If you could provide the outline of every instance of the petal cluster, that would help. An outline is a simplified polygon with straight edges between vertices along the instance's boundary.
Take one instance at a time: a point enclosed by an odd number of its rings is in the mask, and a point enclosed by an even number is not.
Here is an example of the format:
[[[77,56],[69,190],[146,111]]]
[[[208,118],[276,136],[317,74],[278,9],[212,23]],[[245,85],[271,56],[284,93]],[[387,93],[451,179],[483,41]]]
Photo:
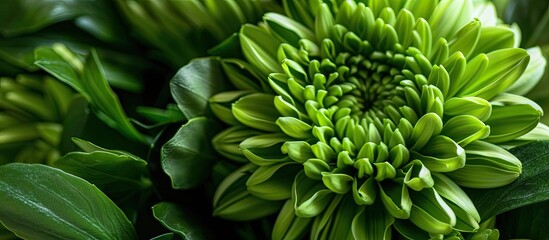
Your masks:
[[[530,56],[526,50],[515,48],[514,29],[487,20],[486,24],[474,16],[475,9],[471,1],[369,1],[368,5],[357,1],[342,1],[339,5],[332,1],[285,1],[286,15],[267,13],[259,25],[244,25],[238,34],[244,58],[220,60],[226,75],[236,89],[213,96],[209,105],[218,118],[231,126],[213,139],[214,146],[221,155],[245,165],[227,177],[218,188],[214,199],[215,215],[234,220],[250,220],[278,212],[272,237],[276,239],[301,237],[307,234],[313,239],[389,239],[394,227],[400,235],[412,239],[459,237],[461,232],[477,232],[481,220],[473,204],[461,187],[478,188],[492,188],[508,184],[518,177],[521,171],[521,162],[505,149],[531,139],[530,132],[543,132],[546,128],[538,123],[543,111],[529,99],[506,91],[510,88],[522,88],[516,84],[529,65]]]

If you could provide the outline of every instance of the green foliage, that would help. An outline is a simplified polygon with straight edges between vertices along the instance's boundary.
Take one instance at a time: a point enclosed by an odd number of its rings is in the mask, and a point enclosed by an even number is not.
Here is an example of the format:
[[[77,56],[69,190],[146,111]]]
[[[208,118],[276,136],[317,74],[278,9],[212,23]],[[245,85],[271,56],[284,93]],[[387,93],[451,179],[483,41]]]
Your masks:
[[[130,222],[119,208],[104,194],[98,188],[82,179],[59,170],[43,165],[34,165],[15,163],[0,167],[0,199],[3,204],[0,208],[0,222],[21,238],[32,239],[137,239],[135,231]]]

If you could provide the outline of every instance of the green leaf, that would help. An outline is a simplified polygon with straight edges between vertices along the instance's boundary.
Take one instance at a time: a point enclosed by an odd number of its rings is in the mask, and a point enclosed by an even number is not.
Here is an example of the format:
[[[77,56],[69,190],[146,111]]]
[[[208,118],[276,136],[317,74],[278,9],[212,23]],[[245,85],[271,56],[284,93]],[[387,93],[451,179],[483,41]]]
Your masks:
[[[205,115],[208,113],[208,99],[215,94],[227,89],[227,81],[224,75],[223,76],[219,59],[215,58],[202,58],[200,59],[195,59],[180,69],[172,79],[170,83],[170,87],[173,99],[175,100],[179,108],[188,120],[194,117]]]
[[[59,170],[43,165],[33,165],[14,163],[0,167],[0,201],[4,204],[0,205],[0,221],[9,229],[16,233],[19,237],[29,239],[138,239],[130,222],[123,213],[112,201],[93,185],[79,178]]]
[[[161,162],[163,170],[171,179],[173,188],[178,189],[187,189],[197,187],[207,179],[210,174],[212,164],[216,157],[210,141],[219,129],[215,122],[204,117],[198,117],[190,120],[178,130],[174,137],[162,146],[161,153]]]
[[[545,220],[549,217],[549,201],[545,201],[538,203],[532,204],[516,209],[509,211],[498,216],[496,223],[498,228],[501,230],[501,235],[503,239],[547,239],[547,229],[549,229],[549,222]]]
[[[108,196],[132,218],[134,218],[140,203],[143,203],[152,191],[152,184],[149,175],[147,163],[143,160],[130,154],[119,151],[113,151],[101,148],[82,140],[77,139],[73,140],[87,152],[71,152],[57,160],[53,162],[52,166],[82,178],[95,185]]]
[[[127,137],[145,143],[148,141],[130,122],[125,113],[118,98],[111,88],[106,80],[104,69],[100,62],[96,51],[92,49],[90,53],[86,58],[84,63],[72,52],[62,45],[55,45],[52,47],[45,47],[37,49],[35,53],[36,57],[35,64],[41,68],[72,87],[80,93],[87,97],[98,117],[111,127],[118,130]]]
[[[161,224],[184,239],[212,239],[213,232],[208,229],[204,222],[200,221],[200,217],[195,215],[191,210],[174,203],[168,202],[161,202],[156,204],[152,207],[153,215]]]
[[[87,94],[92,102],[92,105],[102,114],[98,114],[98,116],[112,127],[119,130],[126,136],[141,142],[147,142],[146,138],[138,132],[130,122],[125,113],[118,98],[111,88],[106,80],[104,70],[100,62],[96,51],[92,49],[85,62],[81,83]]]
[[[549,141],[540,141],[515,148],[509,151],[522,161],[522,173],[515,181],[508,185],[492,189],[463,189],[471,199],[477,208],[482,219],[486,219],[509,210],[539,202],[549,200],[549,166],[546,161],[549,161]]]

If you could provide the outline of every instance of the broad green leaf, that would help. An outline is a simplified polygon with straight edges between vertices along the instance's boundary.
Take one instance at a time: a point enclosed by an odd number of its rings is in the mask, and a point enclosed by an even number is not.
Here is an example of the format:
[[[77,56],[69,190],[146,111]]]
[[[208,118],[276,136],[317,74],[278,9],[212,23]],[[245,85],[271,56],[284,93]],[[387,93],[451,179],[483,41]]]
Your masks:
[[[119,208],[105,195],[93,185],[82,179],[53,168],[43,165],[34,165],[15,163],[0,167],[0,200],[3,204],[0,208],[0,221],[9,229],[16,233],[19,237],[27,239],[138,239],[130,222]]]
[[[486,219],[509,210],[535,203],[549,200],[549,166],[547,162],[549,158],[549,141],[540,141],[515,148],[509,151],[522,161],[522,173],[515,181],[508,185],[492,189],[463,189],[471,199],[475,205],[482,219]]]
[[[227,85],[225,77],[222,73],[221,66],[219,60],[215,58],[203,58],[199,59],[195,59],[180,69],[172,79],[170,83],[170,87],[173,99],[175,100],[179,108],[188,120],[194,117],[205,115],[208,113],[208,99],[215,94],[227,89]]]
[[[161,202],[156,204],[152,208],[153,216],[165,227],[177,234],[184,239],[212,239],[214,233],[208,229],[207,225],[201,220],[200,216],[198,216],[188,207],[184,207],[174,203],[168,202]]]
[[[88,142],[79,139],[75,140],[78,144],[85,152],[71,152],[52,163],[52,166],[84,179],[96,186],[108,196],[134,220],[136,212],[139,207],[146,199],[152,191],[152,183],[149,177],[147,162],[130,154],[119,151],[112,151],[98,147]]]
[[[173,188],[178,189],[187,189],[197,187],[207,179],[210,174],[212,166],[216,156],[210,142],[213,136],[215,135],[219,128],[215,122],[204,117],[198,117],[190,120],[180,128],[176,134],[167,142],[162,146],[161,153],[161,163],[164,171],[171,179]]]

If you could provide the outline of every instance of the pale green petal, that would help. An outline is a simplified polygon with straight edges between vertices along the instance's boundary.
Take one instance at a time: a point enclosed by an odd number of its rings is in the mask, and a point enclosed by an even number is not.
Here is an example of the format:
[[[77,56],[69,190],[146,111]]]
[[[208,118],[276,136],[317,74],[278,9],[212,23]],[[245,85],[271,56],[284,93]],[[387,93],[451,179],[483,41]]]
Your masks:
[[[253,25],[246,24],[242,26],[239,34],[242,51],[247,60],[257,68],[264,77],[271,73],[282,72],[282,70],[276,59],[276,52],[280,42],[264,29]]]
[[[374,205],[361,208],[356,214],[352,222],[351,229],[354,239],[375,240],[387,240],[391,239],[391,227],[395,220],[384,208],[379,202]]]
[[[306,233],[313,218],[303,218],[295,216],[294,205],[292,199],[288,199],[280,211],[278,216],[275,222],[271,236],[273,240],[292,239],[301,239]]]
[[[524,95],[526,94],[535,87],[544,74],[547,61],[543,55],[540,47],[534,47],[526,50],[530,56],[530,61],[525,71],[519,79],[512,85],[507,89],[507,92],[519,95]]]
[[[213,215],[221,217],[229,220],[242,221],[252,220],[270,215],[279,210],[282,206],[283,202],[275,201],[269,201],[258,198],[249,193],[246,188],[245,183],[251,171],[253,171],[257,168],[252,164],[248,164],[227,176],[218,187],[214,196],[214,210]]]
[[[493,99],[492,105],[493,103],[492,113],[489,119],[484,122],[491,127],[491,133],[486,139],[486,141],[497,143],[501,143],[515,139],[529,132],[536,127],[543,112],[541,108],[534,102],[522,96],[511,94],[503,94]]]
[[[241,126],[233,126],[235,127],[228,128],[216,135],[212,140],[212,144],[215,150],[220,154],[227,158],[235,161],[244,163],[248,161],[245,157],[240,148],[240,143],[246,139],[258,135],[262,133],[262,132],[245,127]]]
[[[445,124],[442,130],[441,134],[449,137],[462,147],[467,145],[469,143],[489,136],[490,132],[490,127],[486,125],[476,117],[468,115],[459,115],[448,120]]]
[[[292,199],[294,199],[294,204],[295,214],[299,217],[304,217],[304,218],[317,216],[322,213],[334,197],[334,193],[327,189],[322,183],[315,180],[309,179],[303,172],[299,172],[294,181],[292,195]]]
[[[260,130],[271,132],[277,132],[281,130],[275,123],[278,118],[278,112],[274,105],[274,95],[261,93],[254,93],[241,98],[232,105],[232,111],[235,118],[241,123],[247,126]]]
[[[520,175],[522,164],[516,157],[500,147],[486,142],[476,141],[466,146],[467,162],[463,168],[446,174],[459,185],[461,186],[473,188],[493,188],[503,186],[512,182]]]
[[[296,175],[301,169],[298,165],[292,162],[285,162],[287,163],[282,163],[265,166],[262,166],[255,170],[249,178],[246,183],[247,188],[249,193],[259,198],[272,201],[289,199],[291,196],[292,183],[293,183],[292,177]]]
[[[234,116],[232,112],[232,104],[242,97],[253,92],[250,91],[245,91],[228,91],[219,93],[213,96],[208,99],[209,106],[215,116],[225,123],[232,125],[242,125]]]
[[[410,221],[420,228],[430,233],[441,234],[449,234],[456,223],[456,217],[453,211],[433,188],[427,188],[419,192],[411,192],[410,194],[413,202],[412,211],[410,217]]]
[[[429,19],[429,22],[433,30],[434,39],[442,38],[449,38],[462,27],[467,23],[472,20],[473,8],[472,1],[468,0],[441,0],[438,4]]]
[[[408,188],[405,184],[400,183],[396,183],[388,181],[385,181],[378,184],[380,192],[380,197],[385,207],[390,214],[394,217],[400,219],[407,219],[410,217],[410,213],[412,206],[412,202],[409,195]]]

